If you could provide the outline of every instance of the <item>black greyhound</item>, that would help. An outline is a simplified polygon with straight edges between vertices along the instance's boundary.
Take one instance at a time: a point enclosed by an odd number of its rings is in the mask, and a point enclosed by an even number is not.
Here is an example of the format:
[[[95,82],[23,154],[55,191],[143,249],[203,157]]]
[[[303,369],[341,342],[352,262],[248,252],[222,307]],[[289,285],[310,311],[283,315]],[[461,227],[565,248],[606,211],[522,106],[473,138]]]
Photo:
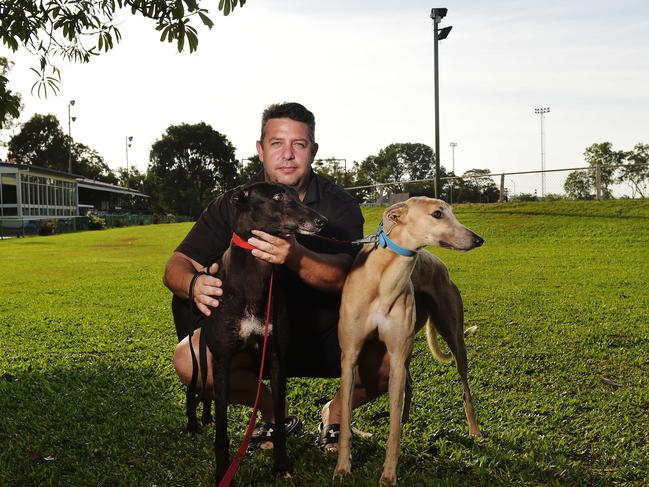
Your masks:
[[[222,281],[223,294],[218,307],[212,309],[211,317],[205,317],[202,332],[213,356],[212,368],[213,374],[216,434],[215,438],[216,476],[217,483],[222,479],[229,465],[229,441],[227,431],[227,412],[229,381],[229,368],[232,355],[243,347],[258,351],[259,342],[263,340],[270,281],[275,266],[252,256],[251,251],[236,244],[235,240],[244,242],[252,236],[251,230],[256,229],[277,236],[288,236],[295,233],[315,234],[327,223],[324,217],[300,202],[295,191],[284,185],[266,182],[259,182],[244,186],[234,191],[231,197],[231,202],[236,214],[233,225],[233,241],[218,262],[219,266],[216,276]],[[289,462],[286,450],[285,410],[286,380],[285,352],[288,340],[288,328],[286,324],[286,302],[280,286],[275,284],[273,288],[271,316],[269,326],[271,333],[268,340],[271,384],[275,417],[274,442],[274,471],[283,476],[289,472]],[[196,400],[188,396],[188,427],[196,424]],[[204,408],[202,420],[208,419]]]

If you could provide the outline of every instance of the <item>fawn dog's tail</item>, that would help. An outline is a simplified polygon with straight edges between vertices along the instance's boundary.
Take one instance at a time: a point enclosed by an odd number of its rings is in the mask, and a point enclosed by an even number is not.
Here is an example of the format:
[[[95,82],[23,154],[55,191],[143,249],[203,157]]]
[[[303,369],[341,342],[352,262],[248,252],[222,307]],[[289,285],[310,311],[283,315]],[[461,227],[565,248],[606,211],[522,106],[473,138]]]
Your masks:
[[[448,364],[454,361],[454,358],[451,352],[445,352],[441,350],[437,336],[438,334],[430,318],[425,325],[427,342],[432,355],[435,359],[444,364]],[[472,326],[464,330],[464,336],[465,338],[473,334],[477,330],[477,326]]]

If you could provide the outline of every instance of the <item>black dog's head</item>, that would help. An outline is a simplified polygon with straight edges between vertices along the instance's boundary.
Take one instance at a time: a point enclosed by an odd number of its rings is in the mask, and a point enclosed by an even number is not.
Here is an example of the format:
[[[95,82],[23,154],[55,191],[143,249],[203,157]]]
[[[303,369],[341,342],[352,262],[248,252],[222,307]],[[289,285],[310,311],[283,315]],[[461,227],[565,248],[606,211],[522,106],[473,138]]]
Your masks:
[[[235,232],[243,238],[249,238],[253,229],[259,230],[278,236],[287,236],[295,233],[306,234],[314,234],[321,230],[328,220],[312,209],[301,203],[295,190],[283,184],[266,182],[259,182],[240,187],[232,193],[231,201],[236,210],[237,214],[234,225]]]

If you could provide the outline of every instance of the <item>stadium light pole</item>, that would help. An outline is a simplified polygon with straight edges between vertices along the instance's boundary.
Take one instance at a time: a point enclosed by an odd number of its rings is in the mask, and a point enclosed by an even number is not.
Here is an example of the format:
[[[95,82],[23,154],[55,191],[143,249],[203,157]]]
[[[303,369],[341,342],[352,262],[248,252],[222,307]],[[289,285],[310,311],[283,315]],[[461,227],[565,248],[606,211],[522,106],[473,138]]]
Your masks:
[[[129,162],[128,151],[132,144],[133,136],[126,136],[125,139],[126,162],[126,184],[127,188],[129,186],[128,181],[129,183]]]
[[[429,18],[433,19],[434,55],[434,86],[435,108],[435,152],[434,156],[435,160],[435,183],[434,192],[436,199],[438,195],[440,183],[439,139],[439,87],[438,64],[438,41],[447,38],[453,26],[450,26],[439,29],[439,24],[447,13],[447,8],[432,8]]]
[[[452,149],[452,169],[454,176],[455,174],[455,162],[454,157],[455,147],[456,147],[459,145],[455,142],[450,142],[449,144]]]
[[[69,153],[68,164],[68,173],[72,174],[72,149],[71,126],[71,122],[76,121],[76,117],[71,117],[71,107],[75,105],[75,100],[70,100],[68,104],[68,131],[70,147]]]
[[[458,144],[455,142],[450,142],[449,144],[452,150],[452,168],[453,176],[455,176],[455,160],[454,156],[455,148]],[[450,202],[452,205],[453,201],[453,191],[454,179],[451,183],[450,190]]]
[[[541,139],[541,197],[544,198],[546,191],[545,162],[545,135],[544,137],[545,114],[550,112],[550,107],[542,107],[540,108],[535,108],[534,113],[540,115]]]

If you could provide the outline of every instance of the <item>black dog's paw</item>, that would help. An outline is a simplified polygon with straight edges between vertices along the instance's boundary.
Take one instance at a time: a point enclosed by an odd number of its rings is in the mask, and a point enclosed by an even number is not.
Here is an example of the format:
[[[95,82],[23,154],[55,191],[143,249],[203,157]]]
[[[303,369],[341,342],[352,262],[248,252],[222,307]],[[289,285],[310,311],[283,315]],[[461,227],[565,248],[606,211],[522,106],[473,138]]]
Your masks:
[[[275,474],[277,478],[290,479],[292,478],[291,473],[288,469],[284,470],[277,470],[276,469]]]
[[[288,479],[292,478],[291,476],[292,462],[287,457],[285,460],[281,460],[275,463],[274,468],[274,472],[277,478],[281,478]]]

